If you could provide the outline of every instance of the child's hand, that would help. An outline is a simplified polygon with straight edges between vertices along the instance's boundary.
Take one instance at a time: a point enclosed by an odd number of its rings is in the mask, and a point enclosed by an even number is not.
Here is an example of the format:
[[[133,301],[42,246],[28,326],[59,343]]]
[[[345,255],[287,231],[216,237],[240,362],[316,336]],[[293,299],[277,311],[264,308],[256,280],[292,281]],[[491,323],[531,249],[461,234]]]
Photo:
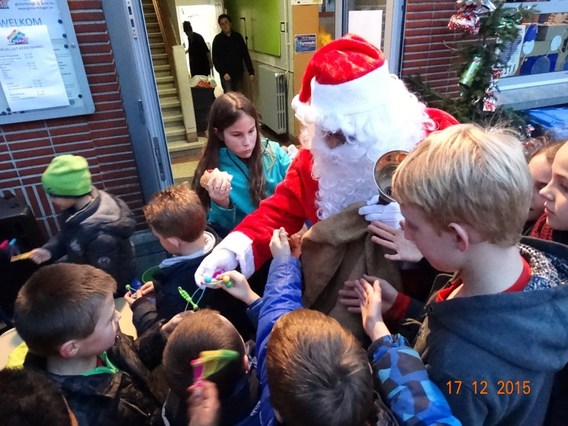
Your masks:
[[[381,289],[382,309],[383,314],[391,309],[398,295],[398,291],[387,281],[374,276],[371,276],[364,274],[362,278],[369,282],[379,281]]]
[[[169,321],[161,326],[160,331],[165,339],[166,341],[171,334],[187,315],[193,314],[193,311],[186,311],[177,314],[172,317]]]
[[[190,418],[189,426],[215,426],[219,424],[220,404],[217,387],[214,383],[206,380],[201,380],[188,388],[190,395],[188,402],[188,418]]]
[[[361,313],[361,311],[359,295],[356,290],[356,287],[360,280],[349,280],[344,283],[344,287],[338,291],[340,298],[339,300],[342,305],[346,306],[349,312],[357,313]],[[382,301],[381,305],[383,314],[391,308],[398,295],[398,291],[387,281],[373,276],[363,275],[363,279],[368,282],[378,281],[380,283],[382,295],[381,299]]]
[[[273,258],[291,256],[291,251],[286,230],[282,227],[279,229],[275,229],[269,244],[270,250],[272,254]]]
[[[230,202],[229,197],[231,186],[232,175],[226,172],[222,172],[216,168],[212,171],[206,171],[202,176],[200,180],[200,185],[207,190],[210,197],[215,203],[225,208],[229,207]]]
[[[138,290],[134,292],[130,291],[128,291],[124,294],[124,298],[130,307],[132,307],[133,303],[138,299],[142,297],[140,291]]]
[[[34,263],[39,264],[46,262],[50,260],[52,255],[50,251],[46,249],[42,248],[37,248],[30,251],[29,257]]]
[[[154,293],[154,285],[152,281],[148,281],[141,286],[138,291],[140,292],[142,296],[146,296]]]
[[[419,262],[423,256],[414,243],[404,237],[404,230],[395,228],[378,221],[373,221],[368,227],[369,232],[376,234],[370,239],[375,243],[396,252],[393,254],[385,254],[384,257],[390,260],[400,261]]]
[[[344,287],[338,291],[340,298],[339,300],[341,304],[345,306],[349,312],[356,313],[361,313],[360,304],[358,296],[355,290],[355,287],[358,281],[359,280],[348,280],[344,282]]]
[[[309,230],[305,223],[301,230],[289,237],[289,242],[291,250],[291,255],[299,259],[301,255],[301,248],[302,240],[305,234]]]
[[[231,280],[232,284],[231,288],[225,285],[221,285],[221,288],[230,294],[237,299],[240,300],[246,304],[249,305],[256,301],[260,296],[252,290],[245,276],[237,271],[230,271],[223,274],[224,275],[228,275]]]
[[[390,333],[383,320],[381,309],[381,304],[382,300],[381,295],[381,287],[379,280],[375,280],[372,286],[366,279],[360,279],[355,284],[354,289],[358,296],[359,300],[363,327],[368,336],[374,341]]]
[[[124,298],[130,307],[131,307],[134,302],[139,299],[143,297],[154,293],[154,285],[152,281],[149,281],[144,284],[137,290],[133,292],[129,291],[125,293]]]

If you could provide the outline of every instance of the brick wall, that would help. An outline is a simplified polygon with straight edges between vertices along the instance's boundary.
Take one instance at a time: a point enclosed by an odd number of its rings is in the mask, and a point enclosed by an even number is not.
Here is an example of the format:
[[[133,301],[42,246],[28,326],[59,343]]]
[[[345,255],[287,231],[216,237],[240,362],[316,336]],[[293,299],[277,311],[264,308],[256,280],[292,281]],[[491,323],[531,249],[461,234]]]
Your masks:
[[[458,80],[453,66],[456,60],[452,53],[452,49],[457,41],[463,40],[461,33],[456,33],[447,29],[449,18],[456,12],[456,1],[432,1],[408,0],[405,18],[405,29],[403,51],[402,77],[419,74],[433,88],[444,94],[455,96],[459,95]]]
[[[57,232],[56,213],[41,188],[40,176],[55,155],[70,153],[84,156],[88,159],[95,186],[123,199],[136,214],[139,228],[144,222],[141,210],[143,202],[137,171],[119,89],[119,84],[101,2],[97,0],[68,0],[70,10],[95,107],[95,114],[6,125],[0,126],[0,190],[11,191],[20,196],[30,205],[45,235],[50,236]]]

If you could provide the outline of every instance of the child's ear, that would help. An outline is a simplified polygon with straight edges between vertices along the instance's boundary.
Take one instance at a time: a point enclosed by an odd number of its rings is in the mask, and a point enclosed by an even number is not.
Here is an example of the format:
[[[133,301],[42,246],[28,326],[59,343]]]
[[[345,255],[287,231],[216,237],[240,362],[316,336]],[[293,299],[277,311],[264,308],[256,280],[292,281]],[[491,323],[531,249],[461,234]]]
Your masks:
[[[243,357],[243,370],[248,373],[250,369],[250,365],[248,356],[245,354]]]
[[[175,237],[169,237],[165,239],[168,241],[169,245],[170,244],[177,248],[180,246],[180,242],[179,238]]]
[[[62,344],[59,349],[59,355],[64,358],[70,358],[74,357],[77,353],[79,349],[79,345],[77,340],[69,340]]]
[[[454,234],[454,239],[458,249],[463,252],[464,252],[468,249],[471,242],[469,233],[467,229],[463,226],[457,223],[452,222],[448,225],[450,229]]]
[[[213,128],[214,131],[216,136],[218,136],[216,137],[222,141],[224,141],[223,134],[223,132],[219,132],[217,128]]]

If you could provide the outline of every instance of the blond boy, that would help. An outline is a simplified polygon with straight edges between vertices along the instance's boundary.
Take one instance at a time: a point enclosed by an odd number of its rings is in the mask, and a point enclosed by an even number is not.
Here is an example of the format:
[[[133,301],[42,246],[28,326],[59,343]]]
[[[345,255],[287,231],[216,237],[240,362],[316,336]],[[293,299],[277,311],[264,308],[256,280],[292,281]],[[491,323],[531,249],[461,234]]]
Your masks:
[[[414,150],[401,165],[394,176],[393,193],[405,218],[404,233],[436,269],[453,273],[449,281],[435,281],[434,288],[446,282],[440,290],[435,292],[418,316],[424,318],[415,342],[432,380],[445,392],[453,412],[466,425],[493,424],[534,425],[544,421],[555,372],[561,369],[568,361],[565,319],[568,314],[568,273],[565,260],[568,255],[567,247],[527,239],[519,244],[532,193],[532,182],[519,140],[504,131],[487,131],[472,124],[454,126],[431,135]],[[383,282],[383,307],[394,321],[411,315],[416,305]]]

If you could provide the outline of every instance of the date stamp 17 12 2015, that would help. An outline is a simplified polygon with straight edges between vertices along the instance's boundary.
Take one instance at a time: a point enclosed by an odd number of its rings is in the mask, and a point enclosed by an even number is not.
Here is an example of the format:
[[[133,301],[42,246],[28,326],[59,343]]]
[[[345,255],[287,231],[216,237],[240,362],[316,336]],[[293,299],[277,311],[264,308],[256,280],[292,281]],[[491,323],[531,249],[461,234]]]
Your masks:
[[[451,380],[445,383],[448,395],[458,395],[463,391],[462,386],[467,386],[468,384],[474,394],[483,395],[495,394],[498,395],[529,395],[531,392],[530,380],[519,381],[509,380],[497,380],[496,383],[492,383],[486,380],[475,380],[468,383],[460,380]]]

